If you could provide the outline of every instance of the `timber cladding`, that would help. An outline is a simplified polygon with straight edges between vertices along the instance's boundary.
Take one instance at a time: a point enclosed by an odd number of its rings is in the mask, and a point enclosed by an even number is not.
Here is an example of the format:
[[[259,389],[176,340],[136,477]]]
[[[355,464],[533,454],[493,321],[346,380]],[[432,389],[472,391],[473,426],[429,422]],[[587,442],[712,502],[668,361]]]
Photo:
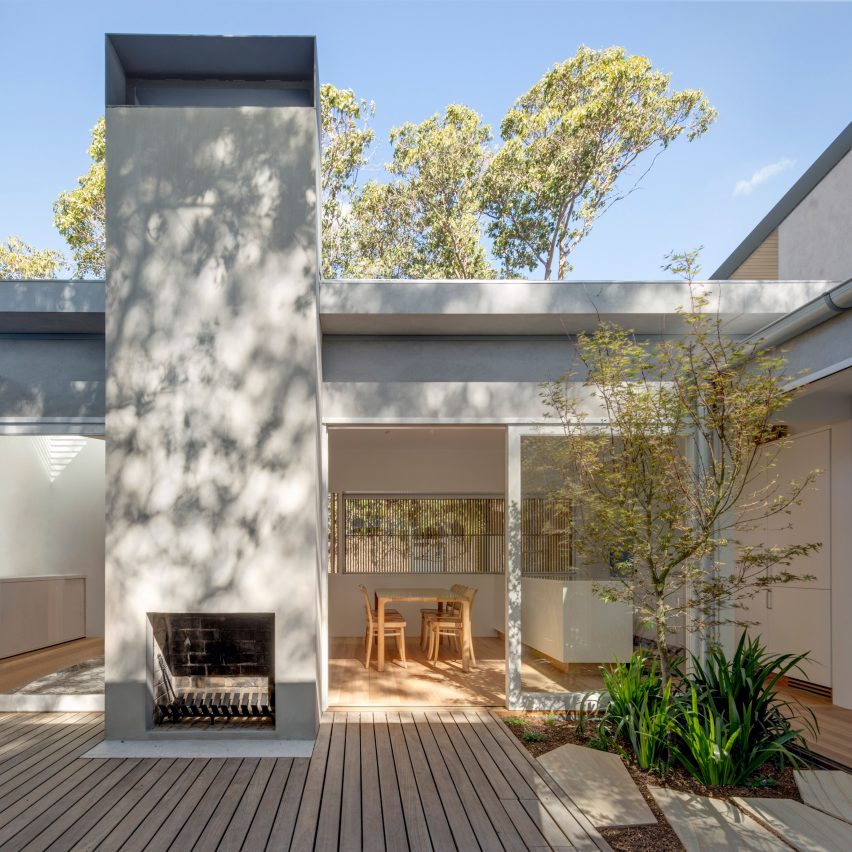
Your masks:
[[[778,230],[777,227],[732,274],[729,280],[777,280],[779,276],[779,241]]]

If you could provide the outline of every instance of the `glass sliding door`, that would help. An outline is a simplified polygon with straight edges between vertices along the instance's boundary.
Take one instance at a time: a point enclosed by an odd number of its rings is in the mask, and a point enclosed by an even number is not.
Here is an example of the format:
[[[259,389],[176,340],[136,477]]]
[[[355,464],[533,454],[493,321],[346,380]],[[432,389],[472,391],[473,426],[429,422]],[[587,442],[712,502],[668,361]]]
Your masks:
[[[509,427],[507,486],[507,706],[514,709],[575,709],[590,692],[594,696],[601,690],[600,666],[629,657],[633,638],[632,607],[622,603],[605,603],[600,594],[611,583],[616,582],[609,565],[586,556],[577,534],[582,532],[582,506],[575,505],[571,492],[570,440],[560,427]]]

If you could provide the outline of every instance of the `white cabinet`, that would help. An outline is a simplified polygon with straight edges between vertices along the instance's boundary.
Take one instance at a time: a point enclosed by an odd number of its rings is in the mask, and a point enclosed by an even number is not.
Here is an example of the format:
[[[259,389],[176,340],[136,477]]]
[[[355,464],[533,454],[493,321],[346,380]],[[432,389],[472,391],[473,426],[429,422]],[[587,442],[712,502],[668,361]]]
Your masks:
[[[521,642],[562,663],[604,663],[628,659],[631,653],[633,631],[632,608],[624,603],[606,603],[594,590],[596,582],[581,580],[566,580],[524,577],[522,581],[522,611]]]
[[[76,575],[57,575],[51,576],[8,578],[0,578],[0,659],[84,637],[86,633],[85,604],[85,577]]]
[[[778,454],[768,477],[777,479],[781,489],[789,488],[790,481],[802,481],[812,470],[819,469],[824,473],[801,495],[802,504],[791,508],[790,513],[769,518],[756,529],[740,536],[744,543],[780,545],[821,542],[822,548],[811,556],[797,558],[787,570],[796,575],[813,575],[815,580],[775,585],[749,602],[744,617],[759,624],[749,629],[752,634],[760,635],[771,653],[809,653],[812,659],[790,675],[824,686],[832,686],[831,656],[831,429],[825,429],[797,437]]]

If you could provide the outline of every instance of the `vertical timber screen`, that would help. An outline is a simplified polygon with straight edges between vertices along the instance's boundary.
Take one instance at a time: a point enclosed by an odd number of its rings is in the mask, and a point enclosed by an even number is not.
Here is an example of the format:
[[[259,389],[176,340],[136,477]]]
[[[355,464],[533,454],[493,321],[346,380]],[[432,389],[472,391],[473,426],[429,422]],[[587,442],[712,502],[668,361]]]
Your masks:
[[[504,499],[492,497],[408,497],[329,494],[329,572],[337,573],[504,573]]]

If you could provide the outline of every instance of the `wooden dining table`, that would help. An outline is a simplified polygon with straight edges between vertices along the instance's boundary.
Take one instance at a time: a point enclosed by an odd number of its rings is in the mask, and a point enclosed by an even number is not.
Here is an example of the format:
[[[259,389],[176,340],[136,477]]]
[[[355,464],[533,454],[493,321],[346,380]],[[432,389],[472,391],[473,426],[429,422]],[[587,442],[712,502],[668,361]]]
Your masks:
[[[439,609],[447,603],[459,604],[461,609],[462,629],[462,671],[469,671],[471,667],[472,651],[471,618],[470,600],[464,595],[445,588],[423,587],[384,587],[375,589],[377,616],[378,639],[377,656],[377,668],[380,672],[384,670],[385,644],[384,624],[385,620],[385,606],[388,602],[409,603],[428,603],[437,604]]]

